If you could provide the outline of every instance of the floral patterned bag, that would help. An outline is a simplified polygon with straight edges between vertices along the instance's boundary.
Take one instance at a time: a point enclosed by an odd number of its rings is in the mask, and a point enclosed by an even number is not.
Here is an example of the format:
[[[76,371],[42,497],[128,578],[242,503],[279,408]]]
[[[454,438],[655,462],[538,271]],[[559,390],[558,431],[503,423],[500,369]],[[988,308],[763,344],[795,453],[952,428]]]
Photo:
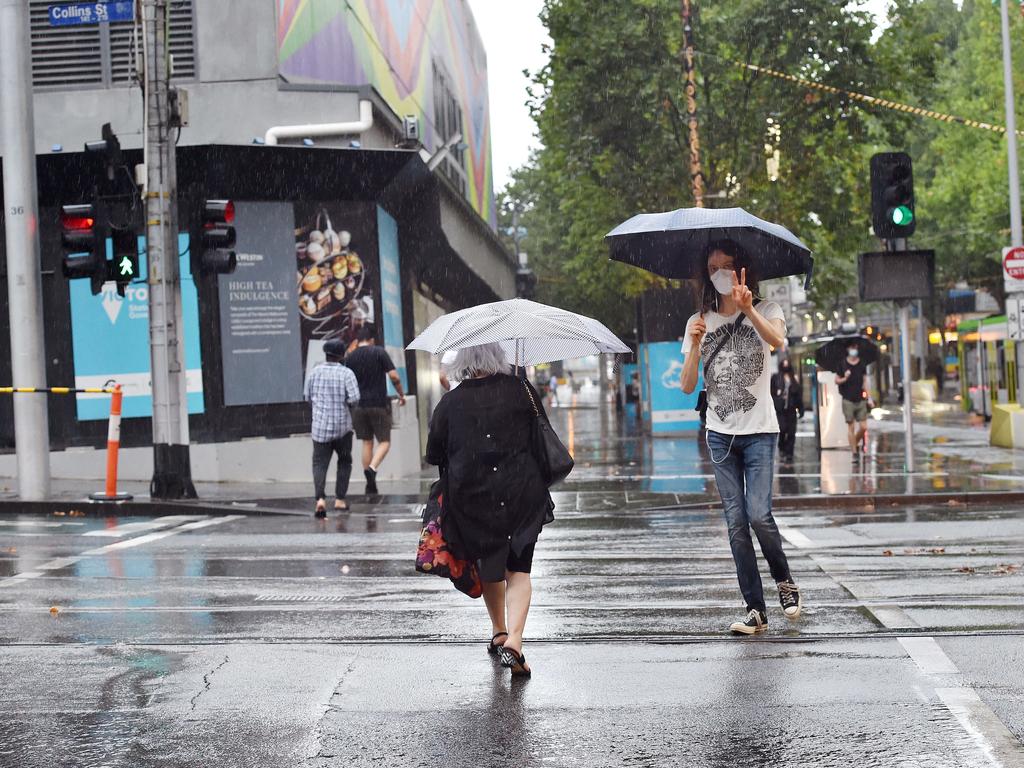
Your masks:
[[[482,594],[482,584],[476,562],[463,559],[452,552],[444,538],[442,528],[443,502],[442,481],[438,480],[432,485],[423,518],[423,525],[418,545],[416,561],[416,570],[450,579],[457,589],[473,598],[479,598]]]

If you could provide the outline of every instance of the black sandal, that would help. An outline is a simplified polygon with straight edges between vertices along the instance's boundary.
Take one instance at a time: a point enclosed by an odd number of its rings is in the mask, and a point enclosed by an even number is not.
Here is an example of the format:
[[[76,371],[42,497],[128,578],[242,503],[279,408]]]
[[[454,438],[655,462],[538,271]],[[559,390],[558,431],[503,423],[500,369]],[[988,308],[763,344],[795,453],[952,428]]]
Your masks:
[[[488,654],[496,656],[500,654],[500,650],[503,646],[494,642],[499,637],[503,635],[507,636],[509,632],[499,632],[493,636],[488,644],[487,649]]]
[[[532,671],[525,667],[526,660],[523,654],[512,649],[507,649],[503,645],[500,652],[502,666],[510,668],[512,677],[531,677]]]

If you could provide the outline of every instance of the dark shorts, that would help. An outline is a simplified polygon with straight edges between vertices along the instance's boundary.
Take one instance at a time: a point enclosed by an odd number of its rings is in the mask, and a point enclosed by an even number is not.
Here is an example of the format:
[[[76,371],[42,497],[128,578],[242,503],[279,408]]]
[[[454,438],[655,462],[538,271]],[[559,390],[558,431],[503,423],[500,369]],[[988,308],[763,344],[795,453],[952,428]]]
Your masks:
[[[365,408],[357,407],[352,410],[352,419],[356,437],[361,440],[368,440],[375,439],[379,442],[390,442],[392,424],[390,408],[376,407]]]
[[[866,400],[855,402],[844,399],[842,402],[842,407],[845,420],[847,424],[866,421],[868,417],[868,405]]]
[[[506,571],[525,573],[531,572],[535,543],[525,547],[520,555],[516,555],[510,546],[501,549],[478,562],[480,577],[483,582],[500,582],[505,580]]]

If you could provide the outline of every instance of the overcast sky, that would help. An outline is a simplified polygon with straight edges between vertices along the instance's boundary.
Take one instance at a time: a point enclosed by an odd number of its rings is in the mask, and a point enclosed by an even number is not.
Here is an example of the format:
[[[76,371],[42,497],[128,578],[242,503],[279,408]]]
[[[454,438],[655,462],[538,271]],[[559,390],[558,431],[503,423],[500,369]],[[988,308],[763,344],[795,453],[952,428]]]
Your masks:
[[[487,53],[495,191],[500,191],[508,181],[510,171],[527,162],[531,148],[536,146],[535,127],[526,107],[528,78],[523,75],[523,69],[535,71],[545,65],[546,59],[541,47],[548,39],[545,28],[538,19],[543,0],[516,0],[515,4],[494,0],[468,0]],[[879,19],[884,19],[889,0],[866,0],[863,5]]]

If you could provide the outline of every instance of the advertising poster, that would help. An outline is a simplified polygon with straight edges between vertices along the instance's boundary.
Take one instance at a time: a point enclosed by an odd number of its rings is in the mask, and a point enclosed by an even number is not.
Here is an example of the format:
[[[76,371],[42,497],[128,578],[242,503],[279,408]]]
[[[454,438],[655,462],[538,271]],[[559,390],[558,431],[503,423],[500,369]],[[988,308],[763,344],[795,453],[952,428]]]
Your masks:
[[[398,233],[398,226],[394,218],[378,206],[377,211],[381,289],[381,310],[384,342],[386,350],[394,363],[405,391],[408,392],[408,382],[405,361],[405,346],[401,294],[401,278]],[[394,388],[389,378],[388,382],[389,394],[395,395]]]
[[[653,433],[697,431],[700,425],[699,415],[695,410],[698,394],[703,387],[702,374],[698,373],[698,384],[692,395],[682,392],[680,378],[683,365],[683,358],[678,340],[646,344],[648,377],[650,389],[651,424]]]
[[[339,339],[348,346],[353,342],[359,329],[376,321],[375,287],[378,279],[377,228],[376,206],[372,203],[300,202],[294,205],[295,220],[293,245],[295,256],[297,291],[296,313],[300,323],[302,363],[303,370],[309,367],[307,357],[319,355],[325,341]]]
[[[303,376],[300,320],[295,308],[297,293],[293,257],[295,245],[293,204],[289,202],[235,202],[235,215],[237,267],[234,273],[218,276],[224,396],[225,405],[231,406],[302,401],[303,396]]]
[[[148,286],[143,280],[129,285],[123,298],[118,296],[114,282],[105,283],[101,295],[92,296],[88,280],[70,280],[69,284],[71,307],[75,386],[79,388],[103,387],[112,380],[120,384],[124,391],[122,417],[150,417],[152,413]],[[197,292],[191,275],[187,233],[180,233],[179,238],[183,324],[182,331],[187,384],[188,413],[202,413],[204,409]],[[78,420],[105,420],[109,417],[110,395],[78,394],[76,398]],[[139,275],[146,276],[145,238],[139,237]],[[112,243],[108,240],[108,258],[112,258]]]

